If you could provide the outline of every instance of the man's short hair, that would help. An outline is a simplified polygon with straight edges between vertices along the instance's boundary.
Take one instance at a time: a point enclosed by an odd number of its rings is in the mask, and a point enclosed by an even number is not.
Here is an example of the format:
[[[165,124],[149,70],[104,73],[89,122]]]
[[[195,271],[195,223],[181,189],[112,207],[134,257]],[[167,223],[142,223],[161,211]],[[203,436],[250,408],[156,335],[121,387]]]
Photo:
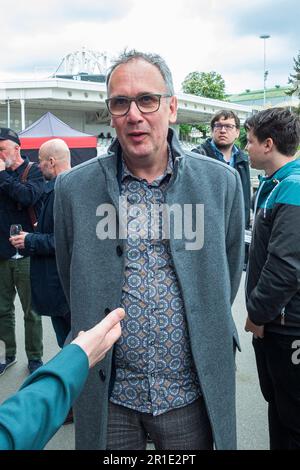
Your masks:
[[[141,59],[153,65],[158,69],[164,80],[167,89],[167,93],[173,96],[174,94],[174,88],[172,76],[171,72],[168,66],[165,61],[160,55],[153,53],[147,53],[141,52],[134,49],[128,51],[124,50],[120,55],[113,63],[108,72],[106,78],[106,85],[108,90],[109,83],[112,73],[119,65],[127,63],[132,60],[137,59]]]
[[[236,114],[233,111],[229,110],[224,110],[222,109],[215,113],[215,114],[212,118],[210,123],[212,131],[215,123],[216,122],[217,122],[221,119],[225,119],[223,120],[230,119],[234,119],[235,123],[237,129],[240,129],[240,120]]]
[[[277,107],[271,108],[259,112],[246,119],[244,126],[247,131],[252,131],[257,140],[261,143],[268,138],[272,138],[273,141],[278,151],[283,155],[292,156],[296,153],[300,139],[300,122],[299,117],[287,109]]]
[[[21,143],[18,134],[13,130],[9,128],[3,128],[0,128],[0,140],[8,140],[12,141],[18,145],[22,144]]]

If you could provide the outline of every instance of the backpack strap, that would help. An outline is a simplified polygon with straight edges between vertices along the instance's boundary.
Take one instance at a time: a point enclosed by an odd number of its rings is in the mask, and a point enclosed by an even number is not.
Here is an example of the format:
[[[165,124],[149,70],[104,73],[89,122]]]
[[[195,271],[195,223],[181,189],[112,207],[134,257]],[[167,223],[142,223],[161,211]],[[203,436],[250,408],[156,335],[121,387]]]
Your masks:
[[[29,162],[22,174],[21,177],[21,182],[26,182],[28,177],[29,172],[32,166],[33,166],[33,162]]]

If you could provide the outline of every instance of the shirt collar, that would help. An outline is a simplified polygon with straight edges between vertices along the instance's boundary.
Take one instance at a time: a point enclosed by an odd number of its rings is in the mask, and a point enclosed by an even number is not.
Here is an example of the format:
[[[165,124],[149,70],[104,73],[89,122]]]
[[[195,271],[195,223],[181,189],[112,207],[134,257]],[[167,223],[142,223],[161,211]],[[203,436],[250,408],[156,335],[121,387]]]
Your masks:
[[[210,143],[216,155],[219,160],[226,163],[233,167],[234,167],[237,155],[238,155],[239,151],[238,147],[235,145],[233,145],[231,155],[230,161],[228,163],[224,158],[224,156],[222,152],[218,149],[213,140],[212,138]]]

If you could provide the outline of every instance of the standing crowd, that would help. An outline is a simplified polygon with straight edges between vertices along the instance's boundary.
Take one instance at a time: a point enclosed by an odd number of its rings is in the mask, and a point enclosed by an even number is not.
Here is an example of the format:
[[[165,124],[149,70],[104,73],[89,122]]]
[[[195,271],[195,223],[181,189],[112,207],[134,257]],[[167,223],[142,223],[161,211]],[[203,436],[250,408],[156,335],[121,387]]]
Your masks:
[[[246,304],[248,313],[245,329],[253,333],[253,342],[262,394],[268,403],[270,449],[300,449],[300,361],[295,360],[295,347],[300,344],[300,162],[295,157],[300,138],[300,119],[287,109],[271,108],[252,115],[244,124],[247,134],[246,155],[236,144],[240,131],[240,120],[234,112],[220,109],[211,119],[211,137],[190,153],[182,148],[172,127],[177,118],[177,101],[169,68],[160,56],[133,50],[124,52],[113,64],[107,76],[107,108],[116,136],[106,153],[70,170],[70,151],[62,140],[54,139],[42,144],[39,153],[39,164],[32,164],[21,156],[19,137],[12,129],[0,128],[0,340],[6,345],[6,359],[0,366],[0,375],[16,362],[14,302],[17,291],[24,311],[25,343],[30,376],[19,392],[0,407],[0,448],[42,448],[63,422],[74,402],[76,449],[144,450],[149,436],[157,450],[236,449],[235,355],[239,340],[231,309],[240,284],[242,269],[246,269]],[[61,351],[50,363],[42,366],[42,333],[41,314],[50,316]],[[250,250],[245,253],[245,230],[250,228],[250,178],[248,157],[251,166],[264,171],[256,197]],[[30,415],[30,432],[21,429],[32,406],[36,413]],[[11,232],[9,227],[22,225],[18,234]],[[18,425],[11,418],[14,412],[21,416]],[[64,346],[67,336],[75,339],[71,345]]]

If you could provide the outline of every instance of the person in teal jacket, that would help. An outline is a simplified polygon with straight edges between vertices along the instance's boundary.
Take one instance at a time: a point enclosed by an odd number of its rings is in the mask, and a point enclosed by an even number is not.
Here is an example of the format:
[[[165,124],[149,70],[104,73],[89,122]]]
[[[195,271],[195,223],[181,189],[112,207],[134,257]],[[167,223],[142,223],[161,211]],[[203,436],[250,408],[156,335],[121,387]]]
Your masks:
[[[118,308],[112,312],[96,326],[85,332],[81,332],[73,342],[67,346],[45,365],[41,367],[26,380],[19,391],[0,406],[0,450],[39,450],[43,448],[63,423],[70,408],[80,393],[87,378],[89,369],[102,360],[107,352],[120,336],[121,332],[120,322],[125,314],[123,309]]]

